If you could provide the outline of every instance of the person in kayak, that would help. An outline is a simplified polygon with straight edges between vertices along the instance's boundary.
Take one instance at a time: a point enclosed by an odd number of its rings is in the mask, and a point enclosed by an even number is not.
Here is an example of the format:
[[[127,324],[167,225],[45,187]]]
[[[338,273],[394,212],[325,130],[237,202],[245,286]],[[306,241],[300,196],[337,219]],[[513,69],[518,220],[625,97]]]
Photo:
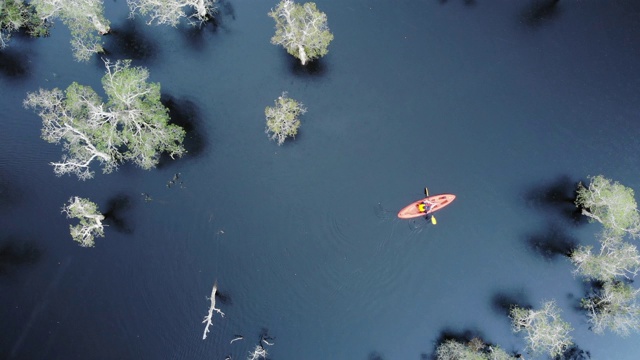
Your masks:
[[[418,210],[421,212],[426,214],[427,213],[433,208],[434,205],[435,204],[425,199],[420,203],[418,205]]]

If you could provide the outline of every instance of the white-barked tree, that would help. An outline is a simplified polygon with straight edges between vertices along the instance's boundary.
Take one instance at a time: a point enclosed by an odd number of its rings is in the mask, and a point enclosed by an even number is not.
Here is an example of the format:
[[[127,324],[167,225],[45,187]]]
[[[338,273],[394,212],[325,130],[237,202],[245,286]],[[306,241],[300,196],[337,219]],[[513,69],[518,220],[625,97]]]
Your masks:
[[[147,25],[155,24],[159,25],[166,24],[170,25],[174,27],[178,25],[181,19],[185,18],[189,24],[199,26],[212,18],[216,10],[216,0],[127,0],[130,10],[130,17],[134,17],[138,13],[148,18]]]
[[[308,61],[325,56],[328,52],[328,45],[333,39],[333,34],[329,31],[326,14],[318,10],[315,3],[310,2],[303,4],[297,4],[290,0],[283,0],[267,14],[275,20],[276,33],[270,41],[275,45],[281,45],[286,49],[288,53],[299,59],[304,66]]]
[[[64,92],[59,89],[47,90],[41,89],[33,93],[29,93],[24,103],[26,107],[35,109],[43,121],[42,138],[51,143],[61,143],[64,151],[61,161],[51,163],[57,175],[74,174],[81,180],[92,178],[94,173],[90,166],[96,162],[101,166],[104,173],[110,173],[123,161],[131,161],[144,169],[151,169],[157,165],[161,153],[168,153],[172,158],[183,155],[185,150],[182,144],[185,134],[181,127],[169,123],[168,109],[160,102],[160,84],[147,82],[149,74],[147,69],[140,67],[130,67],[130,61],[119,61],[113,64],[105,60],[107,72],[101,81],[109,100],[105,103],[92,88],[73,83]]]

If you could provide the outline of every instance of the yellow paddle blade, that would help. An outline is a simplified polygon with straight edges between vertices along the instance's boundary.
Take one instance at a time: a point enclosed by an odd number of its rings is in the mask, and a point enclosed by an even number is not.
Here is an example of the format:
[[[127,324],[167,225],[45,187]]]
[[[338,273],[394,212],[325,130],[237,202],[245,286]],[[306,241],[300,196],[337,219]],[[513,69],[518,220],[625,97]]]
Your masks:
[[[436,225],[437,223],[436,218],[433,216],[431,216],[431,221],[433,225]]]

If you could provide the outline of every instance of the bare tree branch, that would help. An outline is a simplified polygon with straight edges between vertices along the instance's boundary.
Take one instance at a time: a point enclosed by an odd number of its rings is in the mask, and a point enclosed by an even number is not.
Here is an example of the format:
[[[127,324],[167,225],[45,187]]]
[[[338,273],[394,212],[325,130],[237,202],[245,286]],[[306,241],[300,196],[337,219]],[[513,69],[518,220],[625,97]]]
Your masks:
[[[249,353],[249,358],[248,356],[247,360],[253,360],[266,359],[267,353],[267,351],[259,344],[255,347],[254,351]]]
[[[215,306],[215,298],[217,290],[217,282],[215,282],[212,289],[211,297],[209,298],[211,303],[207,316],[204,317],[203,323],[205,323],[206,324],[205,329],[203,335],[203,340],[206,339],[207,335],[209,332],[209,328],[212,324],[213,312],[215,311],[221,315],[221,317],[224,317],[224,313],[219,309],[218,310]]]

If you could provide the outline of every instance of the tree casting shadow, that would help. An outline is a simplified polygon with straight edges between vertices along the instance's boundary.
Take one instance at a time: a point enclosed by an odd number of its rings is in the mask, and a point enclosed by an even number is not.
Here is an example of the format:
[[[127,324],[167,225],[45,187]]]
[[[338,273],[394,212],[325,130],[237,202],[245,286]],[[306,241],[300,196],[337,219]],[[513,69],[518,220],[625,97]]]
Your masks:
[[[534,0],[525,7],[521,13],[520,18],[521,22],[532,28],[538,27],[546,22],[558,17],[561,13],[561,9],[558,4],[561,0]]]
[[[123,194],[119,194],[109,200],[107,204],[107,210],[104,214],[105,218],[105,224],[112,226],[116,231],[127,234],[133,234],[133,228],[128,220],[129,217],[125,213],[133,207],[130,196]]]
[[[183,146],[187,152],[183,157],[187,159],[195,159],[201,157],[209,146],[208,137],[204,130],[202,123],[202,118],[200,110],[196,104],[190,100],[186,99],[177,99],[169,95],[162,94],[161,103],[169,109],[169,115],[172,123],[182,127],[186,132]],[[160,157],[159,169],[169,164],[172,160],[168,155],[164,154]]]
[[[155,60],[158,55],[158,47],[156,42],[152,40],[144,34],[141,28],[149,28],[144,24],[140,24],[136,19],[126,21],[125,25],[119,28],[112,28],[110,32],[105,36],[104,53],[105,56],[114,57],[121,59],[143,60],[150,61]],[[98,61],[100,67],[104,66],[103,61]]]
[[[11,239],[0,242],[0,276],[8,274],[16,270],[17,267],[24,265],[31,265],[38,261],[41,257],[43,252],[34,243],[28,242],[21,242]]]
[[[194,26],[187,24],[181,24],[181,34],[189,47],[197,51],[201,51],[205,47],[206,41],[205,35],[210,34],[216,34],[221,29],[229,31],[225,24],[227,19],[236,20],[236,14],[233,6],[229,1],[223,0],[218,0],[216,3],[217,8],[213,16],[208,16],[207,21],[200,26]]]
[[[591,359],[591,356],[589,351],[583,350],[577,345],[573,345],[573,346],[566,350],[562,357],[563,360],[584,360]]]
[[[567,175],[558,177],[555,181],[539,186],[532,187],[524,196],[528,204],[533,207],[541,210],[545,213],[552,211],[560,215],[572,224],[577,226],[588,223],[587,218],[581,215],[581,210],[575,206],[577,186],[580,181],[572,181]]]
[[[536,234],[527,237],[526,241],[530,249],[547,260],[553,260],[559,256],[569,257],[571,255],[571,251],[578,246],[578,241],[570,236],[566,235],[560,226],[552,224],[546,231],[545,233]]]
[[[283,49],[281,49],[288,63],[289,70],[291,74],[298,77],[315,79],[322,77],[327,73],[327,69],[322,58],[316,59],[310,61],[305,65],[301,64],[300,60],[289,54]]]
[[[436,339],[434,351],[433,353],[435,354],[435,349],[439,345],[443,343],[448,340],[453,340],[465,343],[470,341],[474,338],[483,338],[483,335],[477,330],[469,330],[469,329],[461,331],[456,331],[448,328],[444,328],[440,333],[439,337]]]
[[[220,21],[217,17],[213,17],[206,22],[200,26],[196,26],[186,25],[182,28],[180,33],[188,47],[196,51],[202,51],[205,47],[206,43],[206,34],[213,34],[217,33],[218,29],[221,25]]]
[[[498,292],[493,296],[491,301],[492,309],[497,313],[506,318],[508,318],[510,314],[510,311],[513,306],[517,306],[523,308],[533,308],[526,295],[523,290],[516,290],[518,291]]]
[[[11,80],[22,80],[28,77],[29,71],[29,60],[25,54],[14,50],[9,47],[0,51],[0,74],[5,77]]]

